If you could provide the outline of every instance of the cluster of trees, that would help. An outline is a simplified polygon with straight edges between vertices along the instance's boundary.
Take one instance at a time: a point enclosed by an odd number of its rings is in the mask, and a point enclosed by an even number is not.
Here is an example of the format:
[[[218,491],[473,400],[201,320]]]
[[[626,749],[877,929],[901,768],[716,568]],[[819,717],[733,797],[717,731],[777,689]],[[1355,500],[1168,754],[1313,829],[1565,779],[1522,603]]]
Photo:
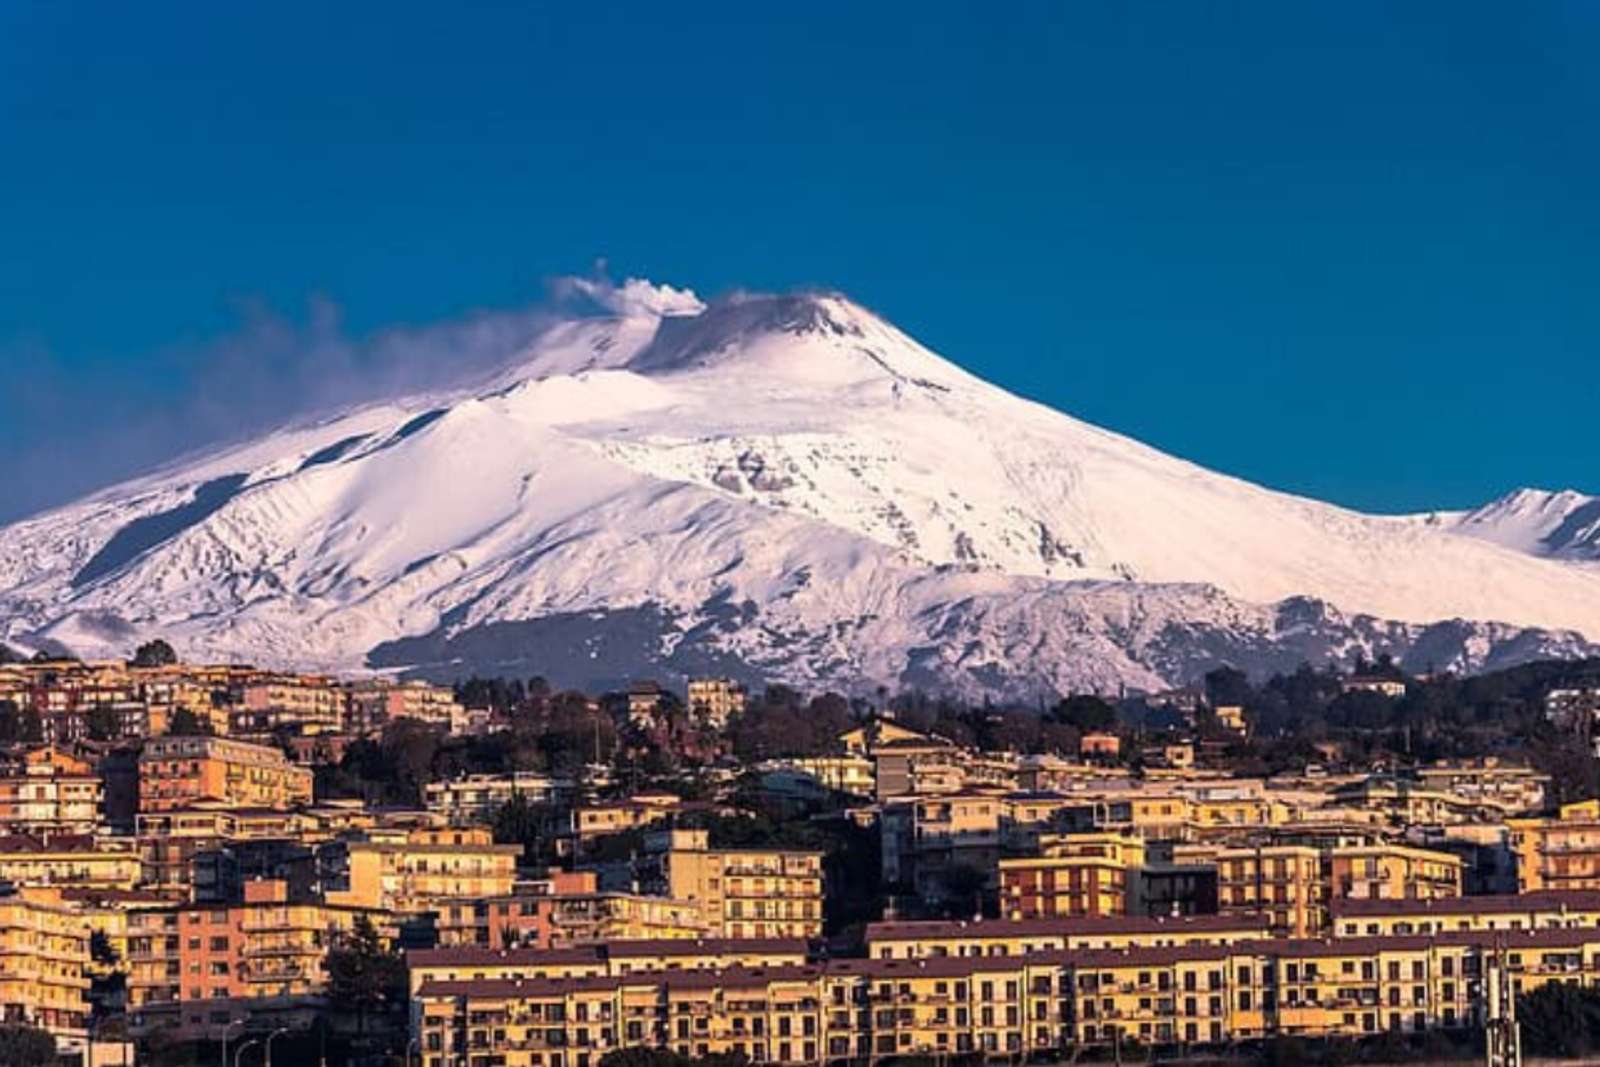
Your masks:
[[[1293,673],[1275,675],[1258,685],[1233,668],[1219,668],[1206,675],[1205,686],[1211,704],[1243,706],[1253,729],[1253,741],[1235,746],[1233,754],[1245,769],[1270,771],[1316,759],[1312,744],[1337,740],[1350,760],[1370,762],[1390,758],[1425,761],[1497,755],[1525,760],[1554,777],[1561,800],[1600,793],[1600,769],[1583,738],[1549,723],[1544,714],[1544,696],[1553,688],[1600,685],[1600,660],[1579,661],[1542,661],[1475,676],[1443,674],[1408,679],[1405,696],[1391,697],[1361,689],[1346,690],[1341,673],[1303,665]],[[1393,663],[1382,657],[1375,663],[1359,665],[1365,674],[1402,677]]]
[[[350,745],[338,766],[318,768],[318,795],[329,797],[359,798],[375,804],[419,805],[425,783],[473,773],[502,773],[521,770],[571,773],[597,758],[606,763],[618,752],[617,730],[610,715],[593,711],[587,698],[578,693],[546,693],[535,696],[524,693],[520,702],[507,709],[511,722],[510,730],[481,737],[451,737],[432,725],[406,718],[389,723],[377,737],[361,739]]]

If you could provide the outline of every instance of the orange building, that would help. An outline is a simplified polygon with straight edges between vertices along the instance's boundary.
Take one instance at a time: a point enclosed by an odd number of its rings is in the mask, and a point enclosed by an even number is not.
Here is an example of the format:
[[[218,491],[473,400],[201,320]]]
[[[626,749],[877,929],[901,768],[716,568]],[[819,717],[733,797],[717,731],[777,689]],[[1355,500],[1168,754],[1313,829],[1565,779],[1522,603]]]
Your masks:
[[[240,807],[284,808],[312,801],[313,777],[311,770],[293,765],[278,749],[224,738],[205,736],[167,736],[147,740],[139,760],[140,811],[145,813],[176,810],[205,800]]]
[[[262,879],[245,882],[243,903],[227,906],[185,905],[134,912],[127,915],[128,1003],[133,1028],[140,1033],[171,1026],[185,1036],[217,1035],[235,1020],[270,1010],[309,1011],[316,1007],[310,999],[325,989],[327,951],[350,931],[364,910],[289,899],[287,884],[280,880]]]
[[[1103,834],[1064,835],[1041,841],[1042,856],[1003,859],[999,863],[1001,909],[1008,918],[1017,919],[1121,915],[1126,913],[1130,870],[1142,866],[1146,852],[1143,840],[1107,832]]]

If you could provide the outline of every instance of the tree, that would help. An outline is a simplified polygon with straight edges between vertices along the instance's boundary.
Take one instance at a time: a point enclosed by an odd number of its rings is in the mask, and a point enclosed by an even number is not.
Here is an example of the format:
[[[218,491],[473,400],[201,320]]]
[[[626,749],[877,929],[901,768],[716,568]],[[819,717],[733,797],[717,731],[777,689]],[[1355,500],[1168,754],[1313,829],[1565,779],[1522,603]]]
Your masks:
[[[533,802],[524,794],[518,793],[494,811],[491,822],[496,843],[522,845],[525,861],[536,864],[554,861],[554,813],[549,806]]]
[[[1551,982],[1518,999],[1517,1015],[1521,1024],[1525,1048],[1533,1055],[1568,1058],[1586,1057],[1600,1046],[1600,991],[1559,982]]]
[[[328,953],[327,963],[329,1003],[335,1010],[355,1014],[359,1033],[365,1036],[367,1020],[371,1014],[393,1015],[407,1004],[407,975],[404,960],[398,952],[386,947],[370,918],[364,913],[358,916],[349,934]]]
[[[121,718],[113,707],[104,704],[94,706],[87,712],[86,721],[89,737],[96,741],[110,741],[121,735]]]
[[[185,707],[178,707],[169,715],[167,733],[176,736],[191,736],[207,734],[211,732],[209,725],[203,722],[189,709]]]
[[[55,1067],[58,1061],[54,1038],[46,1031],[24,1025],[0,1025],[0,1063],[12,1067]]]
[[[1072,726],[1081,732],[1091,732],[1108,730],[1116,724],[1116,710],[1106,701],[1095,695],[1079,694],[1070,697],[1056,705],[1051,714],[1056,721]]]
[[[964,863],[955,863],[941,873],[941,884],[948,914],[958,917],[977,916],[983,913],[983,901],[987,879],[985,872],[974,866]]]
[[[137,647],[132,662],[132,667],[149,668],[172,665],[177,662],[177,656],[171,645],[164,640],[158,638]]]
[[[1247,676],[1242,670],[1228,666],[1221,666],[1207,673],[1203,678],[1208,702],[1212,707],[1229,706],[1244,706],[1251,703],[1254,693]]]
[[[736,1053],[715,1053],[693,1058],[667,1049],[642,1046],[633,1046],[613,1050],[601,1057],[597,1067],[745,1067],[750,1062],[744,1055]]]

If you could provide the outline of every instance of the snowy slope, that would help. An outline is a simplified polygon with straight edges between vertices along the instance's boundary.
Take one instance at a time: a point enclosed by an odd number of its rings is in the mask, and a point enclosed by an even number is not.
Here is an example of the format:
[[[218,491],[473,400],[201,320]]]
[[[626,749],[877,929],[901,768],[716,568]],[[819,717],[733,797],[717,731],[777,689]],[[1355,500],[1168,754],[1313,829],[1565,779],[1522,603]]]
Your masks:
[[[373,406],[218,451],[0,531],[0,633],[24,646],[56,641],[88,654],[115,654],[158,632],[193,654],[332,668],[525,665],[580,682],[649,670],[713,669],[863,690],[881,683],[1018,694],[1081,686],[1158,685],[1190,677],[1221,659],[1262,665],[1375,648],[1466,668],[1534,655],[1583,653],[1600,633],[1600,565],[1580,552],[1539,553],[1464,516],[1373,518],[1215,474],[1001,391],[942,359],[842,296],[735,297],[706,306],[685,292],[631,282],[619,313],[552,326],[504,378],[480,389]]]

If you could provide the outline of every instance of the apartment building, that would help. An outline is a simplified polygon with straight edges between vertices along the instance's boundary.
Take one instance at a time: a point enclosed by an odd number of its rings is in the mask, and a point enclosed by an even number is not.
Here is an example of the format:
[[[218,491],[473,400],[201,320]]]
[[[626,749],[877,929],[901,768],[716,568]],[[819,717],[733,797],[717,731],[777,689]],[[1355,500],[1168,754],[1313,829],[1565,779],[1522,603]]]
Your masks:
[[[646,843],[646,888],[672,899],[698,905],[702,924],[717,938],[816,937],[822,933],[823,897],[822,854],[818,851],[778,849],[711,849],[706,830],[678,829],[653,833]]]
[[[28,1024],[51,1032],[60,1047],[83,1038],[88,1012],[86,997],[90,983],[85,971],[89,958],[89,931],[77,907],[64,901],[58,891],[47,889],[13,889],[0,893],[0,1024]]]
[[[467,710],[458,702],[452,689],[418,681],[397,682],[380,680],[353,684],[347,687],[344,726],[346,732],[358,736],[378,731],[388,724],[403,719],[410,719],[438,727],[450,733],[464,733],[468,716]]]
[[[495,949],[461,946],[414,950],[406,954],[412,992],[431,981],[457,981],[481,978],[514,982],[541,979],[564,979],[673,971],[723,970],[736,967],[759,968],[804,966],[808,958],[808,943],[803,939],[783,938],[693,939],[687,940],[619,941],[541,950],[522,947]]]
[[[1328,854],[1328,899],[1436,899],[1461,896],[1463,859],[1453,854],[1386,843],[1335,847]]]
[[[0,832],[27,834],[63,833],[92,833],[99,825],[103,795],[103,782],[90,763],[54,746],[44,746],[26,750],[0,759]]]
[[[576,784],[572,779],[530,771],[517,771],[504,774],[475,774],[448,781],[429,782],[423,787],[426,808],[453,823],[487,822],[503,806],[518,798],[533,804],[569,802],[576,792]]]
[[[1515,858],[1518,892],[1528,893],[1546,890],[1600,890],[1600,801],[1590,800],[1561,806],[1556,816],[1519,818],[1507,820],[1511,849]]]
[[[131,912],[127,917],[129,962],[128,1001],[131,1024],[137,1033],[173,1026],[183,1037],[215,1037],[234,1021],[278,1005],[305,1011],[315,1008],[310,999],[325,990],[327,951],[349,933],[365,910],[291,898],[286,884],[275,879],[245,882],[242,902],[223,906],[182,905]]]
[[[1019,919],[1125,915],[1137,870],[1144,865],[1145,843],[1140,839],[1117,834],[1076,834],[1042,838],[1039,856],[1008,858],[999,861],[1000,907],[1005,917]]]
[[[635,794],[620,800],[584,804],[574,807],[570,814],[570,835],[557,846],[569,854],[582,855],[588,852],[599,839],[615,834],[655,826],[666,821],[683,806],[682,798],[670,793]]]
[[[869,799],[876,793],[875,762],[861,755],[831,755],[810,757],[790,757],[764,761],[757,768],[763,772],[763,788],[776,792],[822,797],[830,793],[840,793],[862,799]]]
[[[978,872],[985,878],[987,891],[996,890],[1002,841],[1002,822],[1006,807],[1001,795],[984,792],[961,792],[931,796],[901,798],[884,805],[880,812],[882,880],[886,886],[902,888],[925,900],[936,901],[946,898],[952,873],[962,869]]]
[[[699,903],[628,892],[603,892],[594,887],[592,876],[586,888],[450,903],[439,908],[438,931],[440,945],[484,945],[494,949],[512,947],[547,948],[577,944],[648,940],[697,940],[710,935]]]
[[[1330,931],[1339,937],[1417,935],[1454,931],[1511,931],[1545,929],[1600,928],[1600,891],[1543,891],[1526,894],[1502,894],[1421,900],[1413,899],[1343,900],[1332,904]]]
[[[123,839],[64,834],[48,835],[13,834],[0,836],[0,880],[23,886],[48,886],[111,889],[133,889],[140,882],[142,870],[141,860],[133,842]]]
[[[282,731],[302,735],[312,735],[340,732],[344,723],[345,693],[333,679],[315,676],[269,675],[251,681],[238,691],[236,700],[228,709],[229,735],[260,736]]]
[[[1318,849],[1305,846],[1282,845],[1251,847],[1226,847],[1181,844],[1171,847],[1171,863],[1181,866],[1212,866],[1217,871],[1217,901],[1219,913],[1264,914],[1274,935],[1293,937],[1310,937],[1322,931],[1329,891],[1322,872],[1322,856]]]
[[[488,828],[455,827],[451,828],[421,827],[409,829],[373,829],[345,839],[324,850],[326,898],[330,904],[385,910],[405,914],[430,910],[449,900],[505,897],[511,893],[520,846],[496,844]]]
[[[1468,801],[1492,804],[1511,813],[1537,812],[1543,808],[1549,795],[1550,777],[1527,766],[1504,763],[1492,756],[1478,760],[1459,762],[1443,761],[1416,769],[1412,774],[1427,789],[1460,797]]]
[[[135,836],[143,868],[142,883],[151,888],[189,893],[194,859],[199,854],[238,843],[290,838],[306,841],[326,840],[330,835],[315,818],[305,811],[287,812],[274,808],[240,808],[211,802],[138,815]]]
[[[293,764],[276,748],[211,736],[167,736],[147,740],[138,761],[140,813],[171,811],[204,802],[233,806],[279,809],[310,803],[313,793],[313,772]]]
[[[1504,960],[1519,993],[1553,981],[1590,984],[1600,978],[1600,930],[1523,931],[1510,939],[1474,931],[1421,937],[1244,941],[1233,943],[904,959],[835,959],[805,964],[610,973],[595,967],[580,975],[414,976],[417,1034],[425,1067],[446,1067],[468,1053],[511,1067],[593,1067],[606,1052],[625,1047],[662,1047],[686,1056],[742,1055],[756,1062],[811,1064],[851,1059],[957,1056],[1065,1058],[1134,1039],[1148,1046],[1214,1048],[1276,1035],[1351,1038],[1482,1025],[1484,981],[1492,957]]]
[[[867,924],[863,940],[866,953],[872,959],[935,959],[953,956],[1016,956],[1056,950],[1117,949],[1227,944],[1264,938],[1270,933],[1266,919],[1258,915],[1212,915],[1167,917],[1128,916],[1022,920],[930,922],[922,921],[884,921]]]
[[[731,720],[744,712],[748,695],[742,685],[726,678],[691,678],[687,684],[687,708],[696,719],[713,728],[720,729],[726,726]]]

